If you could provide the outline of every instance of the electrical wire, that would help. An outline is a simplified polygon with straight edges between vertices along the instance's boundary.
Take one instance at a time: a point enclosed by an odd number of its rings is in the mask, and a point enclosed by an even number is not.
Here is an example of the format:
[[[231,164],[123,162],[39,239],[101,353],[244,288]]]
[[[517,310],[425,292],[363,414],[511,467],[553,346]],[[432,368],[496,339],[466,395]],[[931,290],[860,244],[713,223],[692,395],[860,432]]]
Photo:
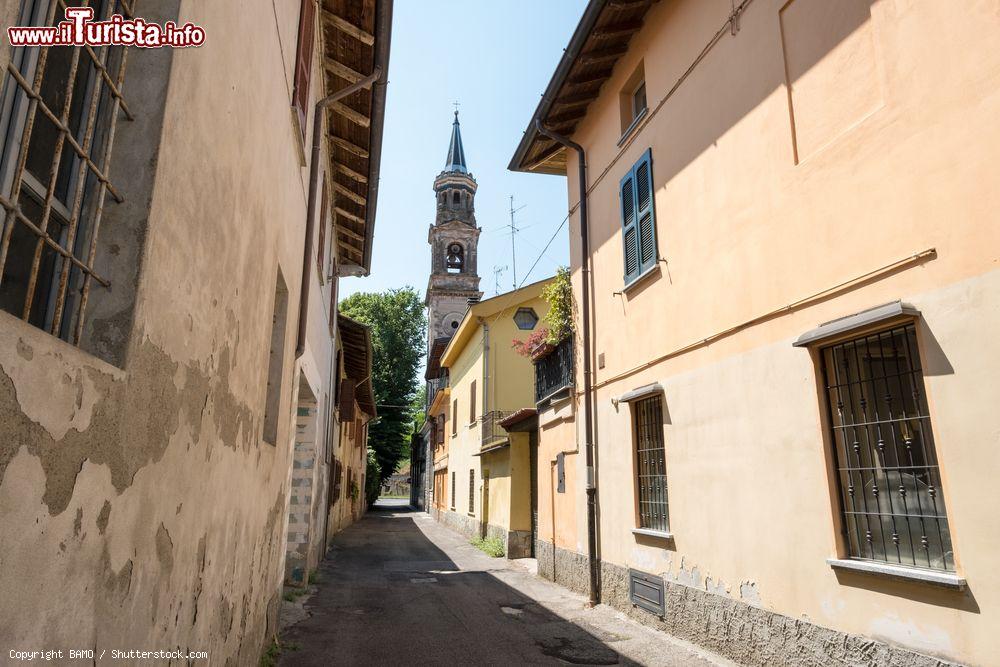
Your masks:
[[[548,241],[525,275],[518,288],[523,287],[531,274],[547,251],[551,244],[567,222],[571,214],[567,213],[566,217],[562,221]]]

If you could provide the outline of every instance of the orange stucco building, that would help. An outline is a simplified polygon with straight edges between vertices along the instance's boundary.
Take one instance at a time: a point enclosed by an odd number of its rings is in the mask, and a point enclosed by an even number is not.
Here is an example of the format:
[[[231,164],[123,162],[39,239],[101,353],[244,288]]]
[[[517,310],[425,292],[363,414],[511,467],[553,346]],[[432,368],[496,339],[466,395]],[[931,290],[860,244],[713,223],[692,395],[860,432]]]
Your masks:
[[[986,665],[1000,656],[1000,603],[997,429],[991,415],[1000,399],[1000,264],[996,160],[1000,152],[1000,15],[994,2],[941,3],[898,0],[675,0],[652,3],[591,1],[510,165],[515,170],[568,175],[572,275],[578,309],[571,391],[539,405],[539,505],[540,571],[664,629],[747,664],[937,664],[937,660]],[[559,457],[564,479],[551,475]]]

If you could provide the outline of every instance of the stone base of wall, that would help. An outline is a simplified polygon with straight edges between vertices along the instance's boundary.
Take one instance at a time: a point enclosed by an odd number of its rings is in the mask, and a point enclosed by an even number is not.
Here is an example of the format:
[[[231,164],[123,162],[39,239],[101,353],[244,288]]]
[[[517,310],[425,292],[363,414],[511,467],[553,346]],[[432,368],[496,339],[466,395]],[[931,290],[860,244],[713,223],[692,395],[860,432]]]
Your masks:
[[[867,637],[840,632],[762,609],[732,598],[665,580],[665,616],[659,617],[631,604],[629,596],[629,576],[627,568],[601,562],[601,601],[640,622],[706,648],[743,665],[861,665],[893,667],[942,667],[954,664],[892,646]],[[542,560],[539,556],[539,574],[543,575]],[[588,583],[584,572],[583,584]]]
[[[589,594],[589,571],[588,558],[582,554],[555,546],[550,542],[538,540],[535,544],[535,553],[538,564],[538,575],[555,582],[575,592],[585,595]]]
[[[523,558],[531,557],[531,535],[530,531],[509,531],[506,535],[506,555],[508,559]]]
[[[434,515],[435,519],[452,529],[471,539],[480,536],[480,523],[475,517],[448,510],[436,510]]]

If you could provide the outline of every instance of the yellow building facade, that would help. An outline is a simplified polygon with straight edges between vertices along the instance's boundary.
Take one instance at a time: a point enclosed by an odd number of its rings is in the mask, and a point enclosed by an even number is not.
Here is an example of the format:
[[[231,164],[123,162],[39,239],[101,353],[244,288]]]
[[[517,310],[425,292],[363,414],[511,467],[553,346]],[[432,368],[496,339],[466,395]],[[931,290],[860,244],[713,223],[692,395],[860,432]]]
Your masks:
[[[823,664],[992,664],[1000,653],[1000,582],[995,565],[1000,529],[994,473],[1000,466],[993,412],[1000,398],[999,193],[995,165],[1000,149],[1000,17],[993,2],[917,3],[882,0],[679,1],[654,3],[590,3],[512,162],[512,170],[569,175],[571,266],[578,311],[574,393],[560,404],[538,407],[540,459],[564,452],[566,502],[554,505],[539,538],[553,545],[538,571],[586,591],[591,561],[598,571],[596,599],[746,664],[798,664],[808,656]],[[593,538],[588,540],[587,473],[597,498]],[[585,464],[587,421],[593,429],[593,465]],[[540,465],[539,493],[553,486]]]
[[[447,466],[443,494],[436,489],[435,502],[437,519],[469,536],[497,538],[504,542],[506,555],[511,558],[531,556],[534,544],[531,482],[533,478],[528,433],[508,432],[504,425],[507,419],[534,409],[533,369],[531,361],[514,350],[514,341],[525,339],[540,327],[548,306],[540,295],[548,281],[540,281],[503,295],[472,304],[441,357],[440,366],[447,370],[448,381],[447,398],[442,389],[432,406],[440,410],[437,402],[447,400],[444,438],[447,443]],[[442,495],[447,498],[442,507],[436,499]],[[435,463],[435,480],[442,478]]]

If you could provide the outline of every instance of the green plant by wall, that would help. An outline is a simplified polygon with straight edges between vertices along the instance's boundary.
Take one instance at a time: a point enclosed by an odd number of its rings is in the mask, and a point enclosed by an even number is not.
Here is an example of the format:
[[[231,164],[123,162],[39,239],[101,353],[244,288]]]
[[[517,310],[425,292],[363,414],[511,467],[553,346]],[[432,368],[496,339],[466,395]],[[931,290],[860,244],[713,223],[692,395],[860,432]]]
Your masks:
[[[573,296],[569,268],[560,266],[552,282],[543,288],[541,296],[547,302],[549,309],[542,319],[548,333],[545,342],[556,346],[573,333]]]
[[[369,507],[376,501],[379,496],[381,487],[381,468],[379,464],[377,456],[373,450],[369,448],[367,462],[365,497],[366,502]]]
[[[470,543],[488,555],[495,558],[503,557],[505,554],[505,549],[502,539],[495,537],[487,538],[475,538]]]

